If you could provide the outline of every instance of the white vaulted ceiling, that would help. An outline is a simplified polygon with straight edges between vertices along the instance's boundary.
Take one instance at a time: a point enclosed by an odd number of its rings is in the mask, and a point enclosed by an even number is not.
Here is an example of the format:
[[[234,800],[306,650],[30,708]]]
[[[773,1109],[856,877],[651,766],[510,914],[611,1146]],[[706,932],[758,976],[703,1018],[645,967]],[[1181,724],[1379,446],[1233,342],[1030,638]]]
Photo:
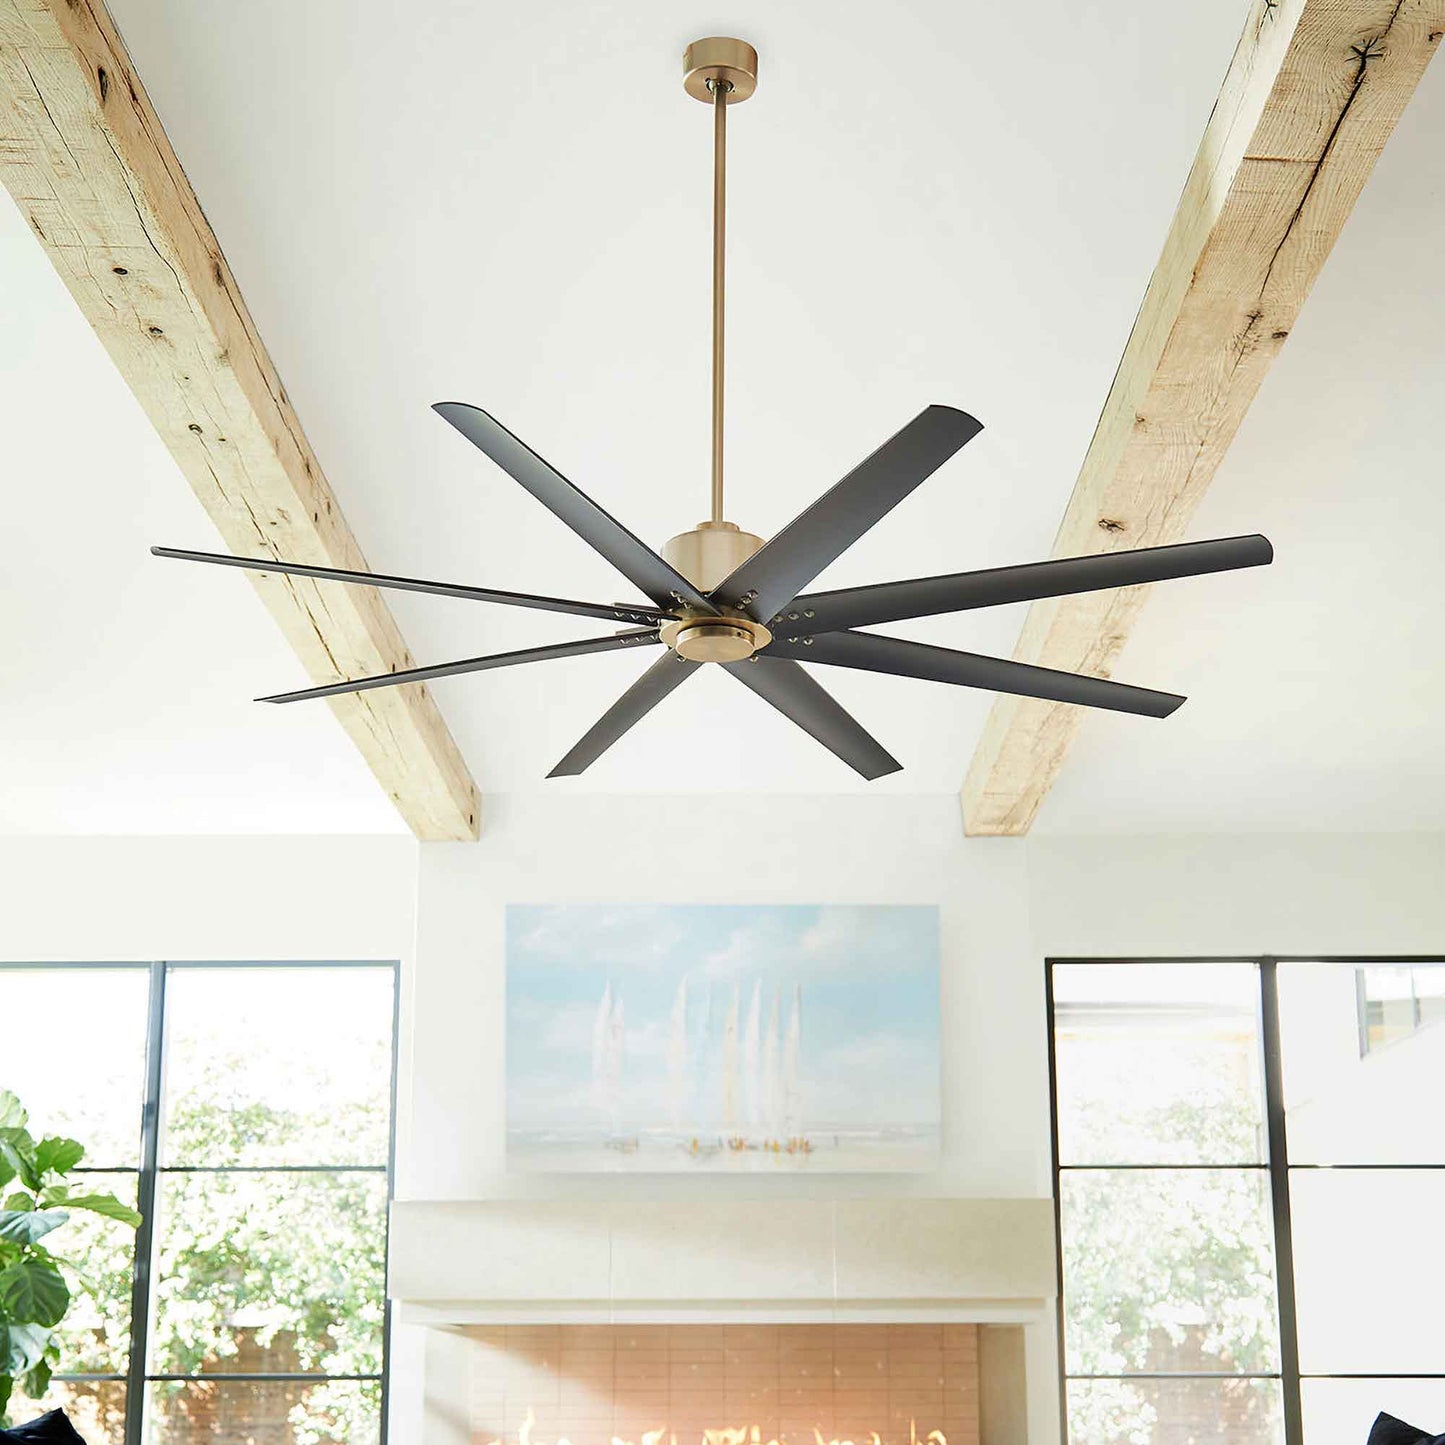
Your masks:
[[[291,651],[249,587],[217,589],[203,599],[176,592],[173,567],[146,554],[159,533],[217,540],[206,516],[14,205],[0,192],[0,469],[5,499],[4,564],[0,569],[0,621],[5,657],[0,698],[0,833],[393,832],[403,824],[326,708],[306,716],[250,707],[254,679],[296,666]]]
[[[378,570],[608,601],[631,595],[605,564],[427,409],[444,398],[481,404],[652,544],[701,520],[707,507],[709,115],[681,91],[681,49],[698,34],[739,33],[761,50],[759,94],[731,116],[728,516],[768,535],[930,401],[973,411],[987,430],[819,580],[831,587],[1045,558],[1243,20],[1243,5],[1096,8],[1057,0],[984,12],[939,0],[884,6],[800,0],[700,11],[670,3],[393,6],[366,0],[200,7],[173,0],[113,0],[114,15],[359,541]],[[1278,548],[1275,568],[1158,587],[1116,675],[1192,696],[1171,721],[1092,716],[1039,823],[1044,828],[1432,827],[1445,823],[1445,780],[1425,772],[1445,684],[1431,623],[1445,597],[1433,540],[1445,532],[1433,402],[1445,382],[1445,311],[1433,261],[1445,244],[1445,196],[1432,148],[1445,122],[1445,79],[1425,79],[1190,533],[1195,537],[1265,530]],[[5,243],[0,291],[35,288],[22,320],[58,350],[40,372],[11,325],[0,338],[9,402],[34,377],[0,439],[0,466],[26,476],[22,581],[5,579],[6,627],[22,639],[14,688],[29,788],[0,827],[130,831],[143,794],[170,827],[252,828],[259,816],[330,831],[392,827],[390,810],[324,706],[270,710],[247,700],[304,679],[242,578],[148,558],[147,542],[214,548],[216,538],[134,406],[101,394],[120,385],[23,228]],[[820,667],[815,674],[906,766],[869,786],[714,669],[665,702],[582,779],[548,783],[543,775],[644,665],[622,653],[443,681],[434,691],[483,791],[956,791],[992,697]],[[421,663],[606,631],[578,620],[394,593],[391,603]],[[1021,608],[888,629],[972,651],[1011,652]],[[73,578],[42,558],[80,506],[115,529]]]

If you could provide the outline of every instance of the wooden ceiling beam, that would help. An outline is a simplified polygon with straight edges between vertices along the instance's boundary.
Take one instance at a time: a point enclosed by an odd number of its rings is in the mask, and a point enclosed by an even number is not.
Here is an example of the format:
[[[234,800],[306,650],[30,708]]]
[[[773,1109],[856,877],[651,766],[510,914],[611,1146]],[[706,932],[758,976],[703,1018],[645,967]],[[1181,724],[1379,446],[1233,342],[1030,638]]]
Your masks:
[[[233,552],[364,571],[366,562],[309,445],[208,223],[107,12],[98,0],[0,0],[0,174],[73,296]],[[477,836],[478,791],[436,705],[424,687],[414,684],[333,698],[331,707],[417,838],[460,841]],[[269,574],[250,574],[268,609],[316,683],[415,666],[387,605],[375,590]]]
[[[1445,0],[1256,0],[1231,63],[1057,536],[1055,558],[1180,541],[1373,167],[1445,31]],[[1000,695],[990,714],[962,789],[966,831],[974,836],[1026,834],[1067,755],[1084,713],[1079,707]],[[1022,662],[1109,677],[1143,605],[1143,587],[1033,603],[1013,656]]]

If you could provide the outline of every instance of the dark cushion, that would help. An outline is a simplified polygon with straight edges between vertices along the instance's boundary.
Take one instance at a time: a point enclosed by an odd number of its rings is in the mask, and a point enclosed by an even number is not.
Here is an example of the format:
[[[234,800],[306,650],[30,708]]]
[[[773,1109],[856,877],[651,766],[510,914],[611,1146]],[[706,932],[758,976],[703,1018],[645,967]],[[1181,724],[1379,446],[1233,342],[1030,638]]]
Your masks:
[[[81,1437],[71,1424],[63,1411],[57,1409],[48,1412],[37,1419],[11,1429],[0,1429],[0,1445],[86,1445]]]
[[[1369,1435],[1367,1445],[1445,1445],[1445,1435],[1431,1435],[1392,1416],[1382,1412],[1376,1419]]]

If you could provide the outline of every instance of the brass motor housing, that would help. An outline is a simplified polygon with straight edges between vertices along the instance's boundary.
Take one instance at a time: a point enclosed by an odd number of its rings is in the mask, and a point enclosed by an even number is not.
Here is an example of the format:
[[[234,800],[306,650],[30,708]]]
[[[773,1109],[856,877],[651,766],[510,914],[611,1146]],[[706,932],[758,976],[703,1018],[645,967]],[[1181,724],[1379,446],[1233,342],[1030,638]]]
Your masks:
[[[699,619],[680,627],[671,643],[678,655],[690,661],[699,662],[733,663],[745,660],[757,650],[757,644],[753,631],[747,627],[736,625],[729,619],[712,620]]]
[[[710,592],[738,567],[763,546],[764,539],[754,534],[743,532],[733,522],[702,522],[694,529],[671,538],[662,549],[663,557],[702,593]]]
[[[763,545],[764,539],[725,522],[706,522],[669,540],[661,551],[665,559],[701,592],[709,593]],[[743,661],[772,640],[772,633],[763,625],[739,613],[711,614],[688,612],[659,629],[662,642],[690,661],[728,663]]]

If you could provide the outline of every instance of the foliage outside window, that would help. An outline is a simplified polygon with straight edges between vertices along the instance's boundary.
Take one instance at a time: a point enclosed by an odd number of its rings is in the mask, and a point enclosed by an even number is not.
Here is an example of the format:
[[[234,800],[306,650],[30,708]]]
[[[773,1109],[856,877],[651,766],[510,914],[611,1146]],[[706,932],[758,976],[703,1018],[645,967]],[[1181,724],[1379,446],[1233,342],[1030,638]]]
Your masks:
[[[1277,1439],[1279,1351],[1257,1035],[1257,986],[1252,968],[1057,965],[1054,974],[1060,1201],[1065,1272],[1065,1338],[1072,1445],[1182,1445],[1185,1440],[1224,1438],[1257,1445]]]
[[[1385,981],[1399,996],[1399,967],[1374,963],[1258,960],[1229,962],[1051,963],[1057,1187],[1061,1222],[1063,1352],[1069,1445],[1359,1445],[1379,1409],[1445,1431],[1445,1384],[1420,1263],[1441,1257],[1433,1243],[1445,1205],[1445,1121],[1430,1103],[1445,1080],[1445,1032],[1419,1026],[1363,1057],[1357,976]],[[1440,964],[1412,963],[1403,974],[1424,979],[1427,998],[1445,976]]]
[[[83,1269],[67,1252],[67,1245],[79,1237],[67,1227],[77,1215],[96,1215],[135,1228],[141,1217],[112,1194],[97,1191],[73,1174],[84,1157],[84,1146],[75,1140],[52,1135],[35,1138],[28,1129],[29,1116],[15,1093],[0,1089],[0,1427],[7,1425],[8,1406],[18,1382],[32,1395],[44,1394],[61,1355],[59,1328],[77,1292],[91,1289]]]
[[[0,998],[73,1010],[92,1084],[56,1081],[49,1090],[56,1123],[84,1138],[90,1120],[98,1171],[88,1177],[152,1214],[139,1236],[102,1218],[73,1244],[91,1287],[65,1320],[55,1378],[41,1396],[12,1402],[16,1419],[58,1404],[72,1413],[93,1445],[195,1445],[220,1439],[252,1440],[258,1445],[376,1445],[381,1438],[386,1326],[384,1283],[391,1116],[394,973],[389,965],[156,966],[129,968],[0,968]],[[19,1082],[43,1125],[48,1076],[22,1047],[0,1064],[0,1088]],[[142,1106],[148,1096],[159,1121],[149,1140],[142,1137]],[[138,1264],[149,1264],[149,1297],[133,1297]],[[147,1044],[147,1022],[164,1018],[162,1034]]]

